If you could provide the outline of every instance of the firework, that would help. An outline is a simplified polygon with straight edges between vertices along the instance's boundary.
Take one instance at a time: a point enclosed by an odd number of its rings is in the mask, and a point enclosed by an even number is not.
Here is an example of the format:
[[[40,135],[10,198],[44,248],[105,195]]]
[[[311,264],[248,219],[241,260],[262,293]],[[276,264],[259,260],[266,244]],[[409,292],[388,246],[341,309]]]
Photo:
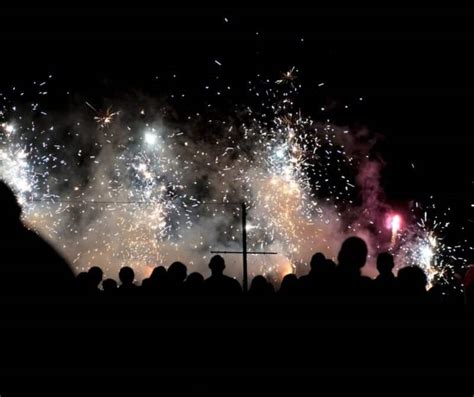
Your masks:
[[[96,112],[97,115],[94,118],[100,128],[105,128],[109,126],[112,122],[115,116],[119,115],[119,112],[113,112],[111,107],[108,108],[104,111],[99,112],[96,108],[86,101],[86,105]]]
[[[9,134],[13,133],[15,129],[13,125],[14,124],[5,123],[5,122],[1,124],[1,126],[5,132],[5,133]]]
[[[435,282],[439,282],[445,284],[451,284],[455,276],[456,270],[455,266],[460,268],[467,266],[467,262],[468,252],[474,250],[467,240],[455,245],[450,245],[441,237],[447,233],[451,222],[440,219],[449,215],[449,209],[441,213],[435,212],[436,206],[434,203],[428,204],[425,208],[417,202],[413,210],[413,223],[407,227],[405,231],[399,235],[399,240],[394,250],[399,259],[400,266],[409,265],[419,265],[427,275],[429,287]]]
[[[334,259],[343,237],[364,232],[362,221],[346,221],[344,213],[350,214],[356,183],[349,173],[357,167],[357,157],[349,151],[350,133],[327,123],[320,123],[301,114],[291,99],[297,92],[292,82],[297,78],[292,67],[277,83],[250,83],[248,93],[257,93],[262,102],[262,111],[249,110],[239,122],[215,121],[212,127],[219,132],[207,140],[195,136],[191,128],[167,124],[152,106],[121,104],[120,119],[111,107],[101,113],[87,103],[95,113],[91,123],[77,123],[66,132],[60,128],[61,121],[44,116],[40,125],[30,122],[25,113],[21,122],[13,117],[0,120],[0,174],[14,189],[23,207],[25,222],[47,238],[81,271],[97,264],[113,277],[122,265],[134,265],[139,277],[146,275],[153,266],[180,259],[199,271],[205,270],[211,249],[239,249],[240,239],[240,201],[248,206],[248,250],[271,250],[280,253],[274,258],[251,258],[248,272],[282,276],[302,263],[307,263],[314,252],[319,249]],[[426,271],[441,269],[443,245],[433,229],[431,236],[419,225],[416,233],[406,226],[401,230],[401,218],[396,214],[390,221],[393,251],[403,252],[404,263],[421,263]],[[240,276],[240,264],[229,257],[231,275]],[[33,111],[43,112],[39,104]],[[65,134],[69,144],[64,144]]]
[[[394,215],[390,215],[387,219],[387,226],[391,231],[391,248],[392,246],[392,249],[396,242],[397,236],[401,226],[401,216],[397,214],[392,214]]]
[[[295,72],[295,68],[294,65],[291,69],[284,73],[283,72],[281,78],[276,81],[277,84],[284,84],[293,82],[296,78]]]
[[[158,139],[158,138],[155,132],[146,131],[144,135],[144,140],[146,144],[150,146],[154,146],[157,143]]]

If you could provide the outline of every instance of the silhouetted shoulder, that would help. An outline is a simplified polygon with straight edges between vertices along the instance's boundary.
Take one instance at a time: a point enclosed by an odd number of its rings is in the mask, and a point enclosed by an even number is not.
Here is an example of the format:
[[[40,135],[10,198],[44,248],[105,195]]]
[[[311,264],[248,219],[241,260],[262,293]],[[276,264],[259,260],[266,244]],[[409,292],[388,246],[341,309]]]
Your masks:
[[[17,286],[9,292],[21,294],[44,295],[53,295],[57,294],[64,295],[72,294],[74,290],[75,277],[69,265],[59,253],[36,233],[25,228],[20,228],[17,232],[11,236],[14,240],[2,240],[3,246],[9,245],[9,248],[2,249],[4,255],[7,251],[9,253],[2,258],[3,263],[1,267],[5,266],[9,267],[17,279],[12,285]]]
[[[21,209],[11,189],[4,183],[0,181],[0,208],[2,220],[0,227],[0,294],[27,295],[44,295],[71,294],[75,292],[73,287],[75,280],[73,271],[61,255],[39,235],[25,227],[21,221]]]

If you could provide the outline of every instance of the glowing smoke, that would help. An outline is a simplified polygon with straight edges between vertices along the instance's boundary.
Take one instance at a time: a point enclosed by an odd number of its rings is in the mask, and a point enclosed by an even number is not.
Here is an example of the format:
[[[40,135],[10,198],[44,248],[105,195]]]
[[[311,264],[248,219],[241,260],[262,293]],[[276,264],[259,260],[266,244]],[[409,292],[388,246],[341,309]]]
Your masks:
[[[121,266],[130,265],[136,269],[138,278],[145,276],[158,264],[168,265],[175,260],[182,260],[192,270],[206,272],[211,249],[240,249],[240,202],[245,201],[249,208],[248,247],[252,250],[271,250],[280,253],[275,257],[249,257],[250,274],[265,273],[278,280],[286,273],[305,266],[314,252],[321,251],[334,259],[344,238],[355,233],[368,241],[371,258],[385,246],[377,231],[389,209],[379,184],[382,162],[368,158],[375,139],[365,131],[353,133],[327,123],[322,125],[302,116],[285,93],[294,88],[270,88],[269,110],[275,116],[270,118],[249,110],[231,122],[225,119],[213,125],[200,122],[178,124],[167,121],[153,101],[142,103],[118,103],[119,112],[109,108],[98,116],[89,116],[82,111],[63,116],[49,116],[35,122],[23,114],[21,122],[6,120],[2,125],[0,160],[0,174],[15,190],[23,204],[25,221],[56,245],[79,271],[98,264],[113,278]],[[241,277],[241,260],[237,255],[226,258],[230,275]],[[422,246],[416,241],[414,251]],[[360,193],[361,203],[354,202]]]

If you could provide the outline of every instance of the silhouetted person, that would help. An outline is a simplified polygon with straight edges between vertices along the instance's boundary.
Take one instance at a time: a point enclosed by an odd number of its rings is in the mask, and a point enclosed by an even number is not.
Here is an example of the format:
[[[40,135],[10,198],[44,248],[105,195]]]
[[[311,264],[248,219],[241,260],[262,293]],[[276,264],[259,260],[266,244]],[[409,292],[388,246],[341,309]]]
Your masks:
[[[206,295],[215,296],[236,296],[241,294],[242,290],[240,284],[234,279],[223,274],[225,267],[225,262],[223,258],[219,255],[215,255],[210,259],[209,267],[211,271],[211,276],[204,281],[204,287]]]
[[[197,272],[192,272],[187,278],[184,283],[184,294],[188,296],[199,296],[203,295],[204,287],[204,278],[201,274]]]
[[[148,278],[144,278],[146,279],[143,279],[140,286],[141,294],[145,295],[149,295],[150,289],[150,279]]]
[[[299,285],[297,276],[294,274],[289,274],[285,275],[281,283],[280,287],[278,291],[278,295],[284,297],[295,296],[299,294]]]
[[[137,287],[134,283],[135,276],[132,268],[125,266],[120,269],[119,273],[119,277],[121,284],[118,290],[118,294],[122,296],[133,296],[137,295]]]
[[[397,280],[399,294],[405,299],[410,300],[415,300],[421,302],[425,302],[426,295],[427,277],[425,273],[420,267],[416,266],[408,266],[403,268],[398,271]]]
[[[168,294],[173,295],[181,295],[183,292],[184,281],[187,275],[187,267],[183,263],[179,262],[173,262],[169,267],[167,271],[167,285],[168,291],[167,289]]]
[[[0,237],[0,295],[67,295],[75,293],[75,279],[74,274],[64,259],[53,248],[34,232],[26,228],[21,221],[21,209],[13,192],[5,183],[0,182],[0,212],[1,216]]]
[[[466,303],[466,299],[463,281],[463,276],[453,269],[455,268],[445,267],[443,272],[435,275],[431,281],[432,287],[428,290],[429,300],[434,303],[444,303],[452,305],[462,305]],[[447,284],[446,280],[451,280]]]
[[[428,289],[426,294],[428,299],[429,303],[441,304],[442,303],[446,300],[444,294],[444,289],[442,284],[440,280],[435,277],[436,278],[433,278],[431,287]]]
[[[267,291],[269,296],[274,296],[275,294],[275,288],[273,284],[271,282],[267,281]]]
[[[89,276],[87,272],[83,271],[83,272],[78,273],[75,280],[75,288],[78,294],[81,295],[86,295],[88,294],[89,282]]]
[[[115,280],[108,278],[103,281],[102,284],[103,291],[105,296],[113,296],[117,295],[118,288],[117,283]]]
[[[99,286],[102,281],[103,277],[103,272],[101,268],[96,266],[93,266],[88,270],[87,275],[87,293],[92,296],[95,296],[99,295],[101,291],[100,292]]]
[[[474,308],[474,265],[469,265],[465,273],[462,281],[465,298],[465,302],[472,308]]]
[[[348,237],[343,243],[338,255],[338,265],[336,269],[336,286],[339,293],[344,296],[366,296],[370,294],[371,286],[371,279],[361,275],[361,270],[366,262],[368,251],[366,243],[360,237]]]
[[[334,261],[330,259],[326,259],[325,269],[330,272],[334,272],[336,270],[336,266],[337,266],[335,262]]]
[[[248,293],[249,296],[256,297],[265,297],[272,296],[274,291],[273,291],[272,287],[267,281],[265,277],[261,275],[256,275],[252,280]]]
[[[378,255],[377,260],[376,266],[379,273],[373,283],[374,289],[374,293],[380,296],[395,296],[396,292],[396,279],[393,273],[394,265],[394,260],[392,255],[387,252],[383,252]]]
[[[299,284],[300,294],[305,295],[313,296],[330,295],[333,291],[335,264],[331,261],[325,258],[325,256],[321,253],[317,253],[312,256],[310,263],[310,271],[307,275],[299,277]]]
[[[144,295],[153,296],[163,295],[167,294],[167,272],[165,266],[156,266],[153,270],[149,278],[142,281],[142,292]]]
[[[152,283],[158,283],[165,280],[167,276],[166,275],[167,272],[165,267],[163,266],[158,266],[154,268],[150,276],[150,281],[151,279]]]

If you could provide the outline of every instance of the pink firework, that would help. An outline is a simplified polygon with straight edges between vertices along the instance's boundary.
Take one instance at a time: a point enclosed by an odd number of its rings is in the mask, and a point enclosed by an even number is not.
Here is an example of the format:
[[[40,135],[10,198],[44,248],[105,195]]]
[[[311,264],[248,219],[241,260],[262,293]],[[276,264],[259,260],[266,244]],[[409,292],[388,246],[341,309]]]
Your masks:
[[[398,214],[391,214],[387,219],[387,228],[391,230],[391,245],[393,246],[396,240],[397,235],[399,230],[400,230],[402,221],[401,216]]]

